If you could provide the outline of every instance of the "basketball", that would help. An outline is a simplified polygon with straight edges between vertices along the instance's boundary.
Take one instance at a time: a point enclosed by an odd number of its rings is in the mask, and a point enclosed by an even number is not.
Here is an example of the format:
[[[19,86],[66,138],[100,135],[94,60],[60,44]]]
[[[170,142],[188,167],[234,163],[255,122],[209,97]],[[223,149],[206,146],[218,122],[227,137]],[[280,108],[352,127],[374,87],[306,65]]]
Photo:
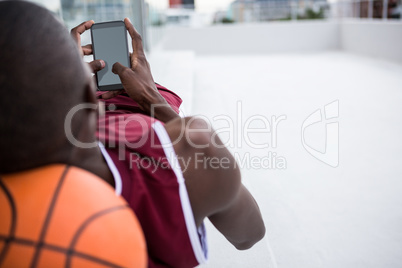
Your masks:
[[[0,176],[0,267],[147,267],[147,257],[145,240],[140,224],[132,211],[121,197],[116,196],[112,187],[92,173],[76,167],[59,164],[55,164],[15,174]]]

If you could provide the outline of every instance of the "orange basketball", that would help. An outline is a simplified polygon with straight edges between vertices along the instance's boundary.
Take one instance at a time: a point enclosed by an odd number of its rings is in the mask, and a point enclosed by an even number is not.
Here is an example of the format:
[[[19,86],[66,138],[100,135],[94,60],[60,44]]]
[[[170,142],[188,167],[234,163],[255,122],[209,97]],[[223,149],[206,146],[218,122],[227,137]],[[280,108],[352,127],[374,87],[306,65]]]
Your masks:
[[[57,164],[15,174],[0,177],[0,267],[146,267],[147,263],[146,245],[140,224],[132,211],[121,197],[116,196],[112,188],[105,182],[93,174],[79,168]]]

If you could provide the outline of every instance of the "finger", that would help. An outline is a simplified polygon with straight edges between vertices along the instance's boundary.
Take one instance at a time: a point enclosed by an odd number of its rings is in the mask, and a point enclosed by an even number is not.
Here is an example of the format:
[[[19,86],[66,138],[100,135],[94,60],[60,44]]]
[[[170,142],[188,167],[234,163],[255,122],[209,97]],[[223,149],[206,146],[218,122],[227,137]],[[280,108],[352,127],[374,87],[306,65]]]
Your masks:
[[[86,31],[86,30],[90,29],[93,24],[95,23],[94,20],[90,20],[82,23],[71,30],[71,34],[78,35],[76,34],[80,35]]]
[[[137,54],[141,54],[144,55],[144,53],[142,39],[141,35],[136,31],[129,18],[125,18],[124,21],[126,27],[132,39],[133,52]]]
[[[95,60],[91,62],[89,62],[89,65],[93,73],[95,73],[101,70],[105,67],[105,62],[102,60]]]
[[[93,53],[92,44],[87,44],[89,45],[82,46],[82,50],[84,55],[91,55]]]
[[[90,28],[94,23],[93,19],[82,23],[76,27],[71,30],[71,36],[78,42],[80,42],[80,35]]]
[[[124,79],[124,77],[127,72],[126,70],[130,70],[130,69],[124,66],[118,62],[117,62],[113,65],[112,70],[112,72],[115,74],[119,75],[120,79]]]
[[[103,94],[102,95],[102,99],[110,99],[117,96],[118,95],[119,95],[125,91],[123,90],[119,90],[117,91],[109,91]]]

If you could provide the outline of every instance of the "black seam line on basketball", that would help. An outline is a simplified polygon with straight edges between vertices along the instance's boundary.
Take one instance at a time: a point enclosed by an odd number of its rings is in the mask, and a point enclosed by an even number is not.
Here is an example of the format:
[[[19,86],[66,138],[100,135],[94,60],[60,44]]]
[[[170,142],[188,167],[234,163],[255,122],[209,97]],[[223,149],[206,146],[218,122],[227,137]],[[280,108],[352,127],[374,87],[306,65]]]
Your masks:
[[[36,242],[33,240],[26,239],[22,238],[14,237],[9,237],[2,235],[0,235],[0,240],[10,240],[10,243],[14,243],[29,246],[36,246]]]
[[[66,268],[71,267],[71,260],[72,254],[69,252],[73,253],[74,252],[74,248],[77,242],[79,237],[85,229],[91,222],[100,217],[107,214],[121,209],[125,209],[129,207],[126,203],[125,205],[122,205],[114,207],[109,208],[98,212],[90,217],[84,222],[80,226],[75,234],[72,239],[69,247],[67,252],[67,256],[65,266]],[[118,265],[114,265],[114,267],[119,267]]]
[[[57,186],[54,193],[44,222],[35,252],[32,262],[30,267],[33,268],[37,266],[39,259],[41,248],[43,247],[43,243],[53,212],[62,185],[65,179],[67,173],[69,169],[69,165],[67,165],[64,170],[60,178]]]
[[[123,268],[123,266],[118,265],[105,260],[101,259],[98,258],[84,253],[78,252],[73,251],[74,256],[78,257],[94,262],[98,263],[102,265],[114,268]]]
[[[4,260],[10,245],[10,241],[12,240],[15,235],[16,227],[17,215],[17,211],[14,199],[10,191],[8,190],[1,177],[0,178],[0,187],[4,192],[10,204],[11,210],[11,219],[12,219],[9,231],[8,238],[5,239],[5,244],[2,251],[0,253],[0,267],[2,266],[1,265]]]
[[[77,257],[78,257],[93,261],[110,267],[121,268],[121,266],[119,266],[106,260],[101,259],[95,256],[78,251],[72,251],[70,253]],[[65,248],[60,246],[49,244],[44,243],[43,245],[43,249],[45,249],[57,252],[66,254],[67,255],[68,250]],[[13,238],[12,244],[13,243],[28,246],[36,247],[36,241],[22,238]],[[0,240],[5,240],[9,237],[3,236],[5,235],[0,235]]]

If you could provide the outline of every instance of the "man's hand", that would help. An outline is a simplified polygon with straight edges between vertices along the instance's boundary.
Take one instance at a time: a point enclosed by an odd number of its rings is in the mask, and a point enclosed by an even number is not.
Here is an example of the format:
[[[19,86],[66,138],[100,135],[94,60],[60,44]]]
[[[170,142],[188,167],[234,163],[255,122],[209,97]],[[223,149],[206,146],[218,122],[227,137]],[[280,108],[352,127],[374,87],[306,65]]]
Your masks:
[[[132,39],[133,52],[131,55],[131,69],[122,65],[118,62],[113,65],[112,72],[119,75],[121,81],[126,92],[133,100],[137,102],[140,108],[152,116],[164,122],[166,122],[178,117],[177,113],[175,112],[157,90],[151,72],[149,64],[147,60],[143,49],[142,38],[134,28],[128,17],[124,21],[126,27]]]
[[[82,56],[87,55],[92,55],[93,51],[92,49],[92,45],[90,44],[83,46],[81,46],[81,34],[85,32],[86,30],[90,29],[94,22],[95,21],[91,20],[82,23],[76,27],[71,30],[71,35],[72,37],[76,42],[78,46],[80,52]],[[92,72],[95,73],[99,71],[105,67],[105,62],[102,60],[95,60],[89,63],[88,63]]]

